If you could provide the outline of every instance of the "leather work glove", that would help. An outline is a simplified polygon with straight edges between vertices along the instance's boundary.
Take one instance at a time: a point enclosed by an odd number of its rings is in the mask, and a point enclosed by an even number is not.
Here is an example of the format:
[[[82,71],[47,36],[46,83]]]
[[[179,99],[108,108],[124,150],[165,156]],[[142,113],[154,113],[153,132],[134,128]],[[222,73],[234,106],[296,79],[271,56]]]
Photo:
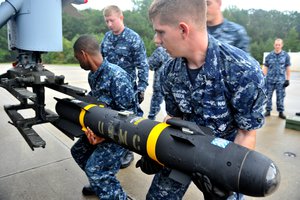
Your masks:
[[[162,166],[155,161],[150,158],[147,156],[142,156],[140,160],[138,160],[136,164],[136,168],[139,168],[140,166],[141,171],[145,173],[146,174],[150,175],[158,173],[163,167],[164,166]]]
[[[144,100],[144,92],[140,91],[138,93],[138,101],[140,105]]]
[[[285,80],[285,81],[283,85],[284,87],[288,87],[290,83],[289,84],[289,80]]]
[[[211,182],[209,178],[205,175],[200,174],[200,173],[197,172],[192,174],[192,180],[197,187],[201,190],[204,196],[204,199],[211,200],[226,200],[229,196],[233,194],[233,192],[224,190],[223,188],[219,187]]]

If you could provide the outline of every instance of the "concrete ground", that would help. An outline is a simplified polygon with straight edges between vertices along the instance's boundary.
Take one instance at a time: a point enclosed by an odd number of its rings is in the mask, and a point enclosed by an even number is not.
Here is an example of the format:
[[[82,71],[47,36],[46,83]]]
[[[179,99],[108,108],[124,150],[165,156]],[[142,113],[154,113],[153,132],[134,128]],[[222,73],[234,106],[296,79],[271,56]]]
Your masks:
[[[67,137],[50,124],[46,124],[34,126],[34,128],[46,142],[46,148],[40,148],[32,151],[14,126],[8,123],[10,120],[3,109],[3,105],[19,103],[18,101],[4,89],[0,87],[0,114],[1,118],[0,127],[0,162],[0,200],[89,200],[98,199],[95,197],[88,197],[82,196],[81,192],[82,186],[88,183],[86,176],[71,158],[70,149],[74,142]],[[281,183],[278,190],[270,196],[263,198],[246,197],[247,200],[255,200],[259,199],[274,200],[281,200],[285,199],[294,200],[300,200],[300,172],[299,168],[300,164],[300,131],[297,131],[285,128],[285,120],[279,119],[275,107],[271,116],[267,118],[264,127],[258,131],[257,138],[257,150],[272,159],[277,165],[281,173]],[[118,173],[118,177],[122,185],[129,195],[137,200],[145,199],[145,196],[153,176],[144,175],[140,170],[135,168],[135,162],[141,157],[136,154],[134,162],[130,167],[123,169]],[[56,66],[48,66],[46,68],[58,75],[66,75],[66,81],[75,86],[88,89],[87,81],[87,73],[82,70],[78,67]],[[295,112],[300,112],[300,72],[293,72],[292,75],[291,85],[287,88],[287,94],[285,103],[286,107],[286,114],[289,116],[294,116]],[[46,91],[46,107],[54,111],[55,101],[52,97],[65,97],[64,95],[48,89]],[[186,200],[204,199],[201,193],[192,183],[184,198]],[[150,72],[150,87],[147,88],[145,100],[142,105],[146,118],[148,113],[152,89],[151,88],[153,74]],[[4,73],[10,68],[9,64],[0,64],[0,74]],[[285,152],[295,153],[296,157],[288,157]],[[26,111],[21,113],[27,116],[32,115],[32,111]],[[158,116],[157,120],[162,120],[164,114],[161,112]]]

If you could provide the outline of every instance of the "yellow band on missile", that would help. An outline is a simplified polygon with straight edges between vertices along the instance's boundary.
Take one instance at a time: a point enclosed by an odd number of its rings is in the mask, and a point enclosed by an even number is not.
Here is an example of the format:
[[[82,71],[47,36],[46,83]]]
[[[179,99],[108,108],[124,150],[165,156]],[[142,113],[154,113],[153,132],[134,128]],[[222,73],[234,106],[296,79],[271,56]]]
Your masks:
[[[146,149],[147,147],[147,153],[149,156],[151,158],[156,161],[162,165],[164,165],[158,161],[155,151],[156,149],[156,144],[159,137],[163,130],[169,126],[171,126],[165,123],[160,123],[153,127],[152,129],[149,135],[148,134]]]
[[[138,125],[141,121],[145,120],[145,118],[141,118],[139,119],[134,122],[134,125]]]
[[[86,131],[87,129],[84,123],[84,119],[86,112],[87,111],[91,108],[97,105],[93,104],[90,104],[86,106],[82,109],[81,110],[80,114],[79,115],[79,122],[82,127],[82,131]]]

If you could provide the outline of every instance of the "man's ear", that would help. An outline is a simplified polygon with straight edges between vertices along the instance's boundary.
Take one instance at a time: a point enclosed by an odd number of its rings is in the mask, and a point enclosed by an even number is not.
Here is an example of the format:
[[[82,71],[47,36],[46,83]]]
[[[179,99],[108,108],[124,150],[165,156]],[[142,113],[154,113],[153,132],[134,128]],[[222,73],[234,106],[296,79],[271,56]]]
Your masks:
[[[184,38],[185,37],[189,34],[190,29],[189,31],[189,27],[185,22],[181,22],[179,25],[180,32]]]
[[[87,59],[88,57],[88,53],[83,50],[81,50],[82,55],[84,59]]]

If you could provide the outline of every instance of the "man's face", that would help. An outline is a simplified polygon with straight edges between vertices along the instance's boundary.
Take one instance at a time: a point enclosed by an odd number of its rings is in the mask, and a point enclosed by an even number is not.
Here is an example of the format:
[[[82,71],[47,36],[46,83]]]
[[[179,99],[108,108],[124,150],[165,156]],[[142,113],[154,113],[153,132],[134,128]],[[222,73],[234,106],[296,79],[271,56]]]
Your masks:
[[[155,31],[154,41],[156,45],[159,45],[165,48],[169,54],[173,57],[180,57],[180,47],[179,43],[181,39],[180,34],[180,30],[179,28],[167,25],[161,25],[158,18],[160,17],[157,17],[153,20],[152,21],[153,27]]]
[[[274,43],[274,48],[275,52],[279,52],[277,53],[281,52],[283,45],[281,40],[276,40]]]
[[[85,70],[90,70],[90,65],[87,58],[86,57],[86,53],[84,51],[76,52],[74,50],[74,56],[78,61],[80,65],[81,68]]]
[[[205,1],[207,2],[207,22],[211,22],[211,23],[213,22],[220,11],[220,9],[221,5],[219,0],[209,0]]]
[[[111,15],[107,16],[104,17],[104,19],[108,28],[115,34],[117,34],[121,33],[123,26],[123,16],[121,16],[118,14],[114,12],[112,12]]]

